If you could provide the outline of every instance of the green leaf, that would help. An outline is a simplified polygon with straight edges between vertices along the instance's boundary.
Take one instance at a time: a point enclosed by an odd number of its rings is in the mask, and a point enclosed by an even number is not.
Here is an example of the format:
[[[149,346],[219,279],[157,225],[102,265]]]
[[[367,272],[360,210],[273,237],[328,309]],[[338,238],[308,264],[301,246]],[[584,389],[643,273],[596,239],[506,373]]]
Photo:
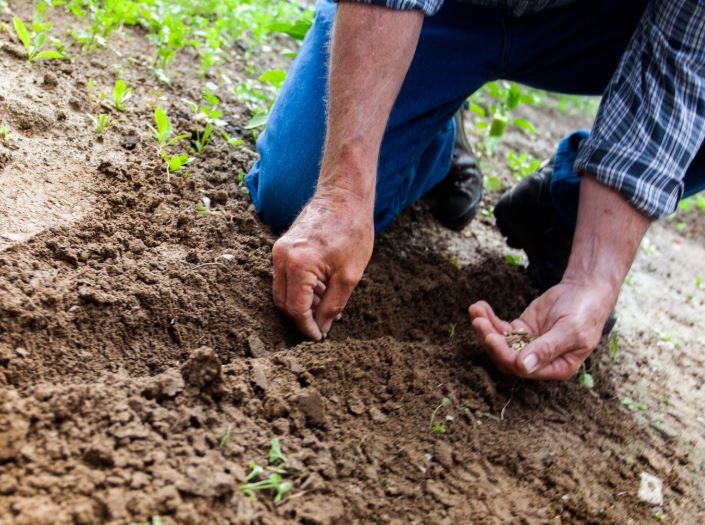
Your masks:
[[[578,383],[583,387],[587,389],[592,389],[594,386],[594,381],[592,375],[586,371],[584,364],[578,376]]]
[[[16,32],[18,37],[21,41],[26,49],[28,56],[31,46],[31,38],[29,33],[21,19],[15,16],[12,20]]]
[[[265,126],[267,122],[269,114],[267,113],[262,113],[252,117],[248,123],[244,127],[244,129],[248,130],[257,128]]]
[[[532,133],[538,133],[538,131],[536,127],[529,121],[523,118],[516,118],[513,122],[514,125],[526,130]]]
[[[63,59],[64,55],[61,52],[48,50],[39,53],[33,56],[31,60],[50,59]]]
[[[492,175],[484,177],[484,187],[489,190],[494,191],[500,191],[502,188],[502,183],[498,176]]]
[[[183,166],[189,162],[190,158],[188,154],[183,154],[179,155],[175,155],[169,159],[169,168],[171,172],[178,172]]]
[[[274,438],[271,443],[269,454],[269,464],[274,465],[286,462],[286,458],[282,452],[279,438]]]
[[[481,117],[483,118],[486,117],[486,112],[483,107],[479,106],[479,105],[474,103],[470,103],[469,108],[469,110]]]
[[[302,40],[306,35],[312,25],[312,21],[308,18],[301,18],[292,23],[293,22],[277,21],[269,25],[268,30],[271,32],[277,32],[284,33],[298,40]]]
[[[166,142],[171,132],[171,125],[168,117],[165,111],[162,107],[158,107],[155,109],[154,116],[155,122],[157,126],[157,133],[155,133],[155,138],[162,144]]]
[[[286,71],[279,69],[273,69],[264,72],[259,78],[260,81],[271,84],[277,89],[281,87],[286,78]]]
[[[507,126],[508,122],[507,117],[499,113],[493,114],[493,116],[489,132],[489,137],[499,137],[503,136]]]

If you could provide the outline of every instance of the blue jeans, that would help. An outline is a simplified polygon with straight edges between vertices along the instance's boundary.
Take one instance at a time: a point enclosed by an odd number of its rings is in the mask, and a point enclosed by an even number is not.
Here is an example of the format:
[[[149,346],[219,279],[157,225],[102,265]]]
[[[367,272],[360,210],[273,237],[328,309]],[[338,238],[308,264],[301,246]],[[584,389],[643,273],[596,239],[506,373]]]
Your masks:
[[[510,17],[503,8],[480,6],[448,0],[437,15],[425,19],[416,53],[391,114],[381,147],[376,189],[375,227],[378,232],[388,226],[403,209],[419,199],[448,174],[455,138],[453,115],[467,97],[488,81],[505,79],[548,90],[596,96],[603,92],[641,16],[647,0],[582,0],[566,6],[519,18]],[[266,129],[256,142],[260,157],[245,179],[252,199],[261,219],[277,233],[286,230],[312,196],[316,188],[326,127],[328,47],[337,5],[329,0],[318,0],[314,24],[304,41],[271,112]],[[568,220],[575,215],[579,177],[573,174],[574,180],[560,186],[571,191],[552,191],[553,200]],[[686,195],[705,188],[705,155],[702,150],[686,175]]]

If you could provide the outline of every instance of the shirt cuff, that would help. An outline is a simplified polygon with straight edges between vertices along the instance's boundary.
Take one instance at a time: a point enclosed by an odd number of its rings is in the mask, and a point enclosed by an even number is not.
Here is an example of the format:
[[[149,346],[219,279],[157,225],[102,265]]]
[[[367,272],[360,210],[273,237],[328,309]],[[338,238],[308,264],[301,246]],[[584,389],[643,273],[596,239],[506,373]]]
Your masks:
[[[617,191],[636,208],[653,220],[664,217],[674,212],[683,194],[683,183],[681,179],[673,176],[664,170],[664,166],[643,152],[634,151],[589,137],[581,143],[573,168],[577,174],[585,173],[592,176],[599,182]]]
[[[380,6],[398,10],[417,10],[423,12],[425,15],[430,16],[438,12],[445,0],[345,0],[358,3],[362,3]],[[335,2],[339,2],[341,0],[334,0]]]

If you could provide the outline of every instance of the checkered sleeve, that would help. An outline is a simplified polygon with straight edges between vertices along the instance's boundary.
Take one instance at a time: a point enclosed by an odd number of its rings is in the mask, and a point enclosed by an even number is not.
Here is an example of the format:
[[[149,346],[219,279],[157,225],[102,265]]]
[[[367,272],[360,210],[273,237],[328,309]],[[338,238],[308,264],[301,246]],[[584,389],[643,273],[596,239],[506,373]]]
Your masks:
[[[638,209],[653,219],[662,217],[674,211],[683,193],[683,179],[705,136],[705,0],[651,0],[632,39],[604,95],[591,136],[582,143],[574,165],[574,171],[589,173],[602,183],[618,191]]]
[[[445,0],[345,0],[347,1],[351,1],[376,5],[399,10],[417,10],[422,11],[425,15],[430,16],[436,13],[441,7]],[[341,0],[335,0],[336,2]]]

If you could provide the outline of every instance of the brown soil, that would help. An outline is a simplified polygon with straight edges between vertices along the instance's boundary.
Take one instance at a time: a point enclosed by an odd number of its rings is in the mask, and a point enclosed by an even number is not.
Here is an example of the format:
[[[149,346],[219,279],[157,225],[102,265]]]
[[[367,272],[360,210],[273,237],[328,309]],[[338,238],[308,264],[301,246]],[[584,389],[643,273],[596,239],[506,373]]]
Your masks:
[[[532,383],[501,376],[484,357],[468,328],[466,306],[479,298],[491,302],[501,316],[515,317],[534,295],[522,270],[504,264],[505,248],[490,219],[482,217],[460,235],[442,231],[421,206],[410,210],[378,241],[372,263],[344,316],[323,344],[306,343],[272,305],[270,252],[274,237],[259,222],[236,180],[254,158],[251,140],[244,149],[215,145],[189,167],[190,177],[166,177],[146,129],[159,88],[169,97],[163,102],[180,130],[191,126],[180,97],[197,98],[198,79],[189,74],[190,57],[181,57],[182,79],[163,89],[140,63],[150,50],[129,31],[114,37],[114,46],[139,62],[131,66],[108,50],[68,61],[29,64],[17,57],[17,46],[7,30],[0,33],[0,121],[9,127],[14,140],[0,148],[0,524],[124,524],[160,515],[165,523],[643,523],[655,521],[653,508],[637,500],[640,473],[645,470],[665,480],[664,521],[696,524],[705,519],[702,323],[704,292],[687,288],[689,275],[705,274],[701,234],[695,242],[667,225],[654,229],[650,239],[662,251],[634,267],[634,285],[624,291],[618,361],[613,364],[606,344],[588,362],[597,387],[589,392],[575,383]],[[277,508],[266,494],[251,502],[238,491],[250,460],[265,465],[269,442],[279,436],[291,471],[297,473],[294,489]],[[124,64],[124,79],[136,89],[124,121],[98,139],[85,114],[97,110],[87,97],[87,80],[93,77],[104,90],[114,82],[111,64]],[[555,138],[575,124],[575,118],[545,110],[538,118],[554,122],[532,147],[536,155],[547,155]],[[232,95],[223,104],[233,134],[238,135],[246,115]],[[429,417],[444,396],[451,400],[437,417],[451,416],[445,434],[429,432]],[[200,218],[194,206],[205,195],[220,212]],[[655,321],[678,340],[665,356],[663,332],[653,332]],[[625,394],[649,408],[632,410],[621,402]],[[244,68],[235,58],[227,73],[237,79]],[[22,16],[29,6],[13,3]]]

